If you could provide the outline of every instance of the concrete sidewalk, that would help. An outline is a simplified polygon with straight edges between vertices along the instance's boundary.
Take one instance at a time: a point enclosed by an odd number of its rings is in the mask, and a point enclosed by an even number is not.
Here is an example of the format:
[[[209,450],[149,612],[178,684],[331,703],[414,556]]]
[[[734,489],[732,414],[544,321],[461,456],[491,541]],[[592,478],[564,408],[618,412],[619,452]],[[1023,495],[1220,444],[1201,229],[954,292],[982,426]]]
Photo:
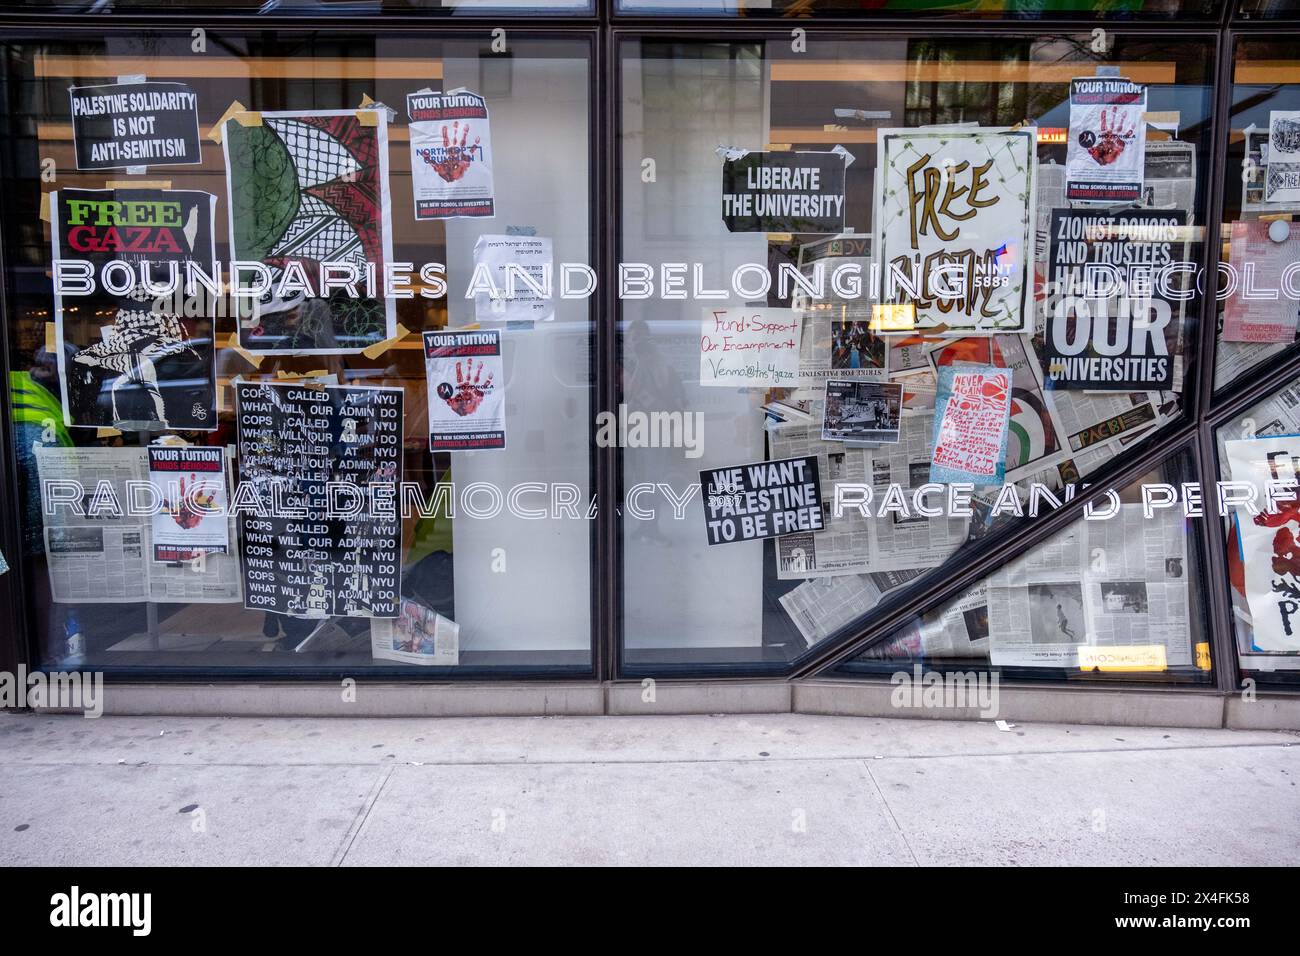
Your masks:
[[[100,718],[4,713],[0,715],[0,864],[132,865],[397,864],[1300,864],[1300,735],[1294,733],[1022,724],[1004,732],[989,723],[803,716],[408,719]]]

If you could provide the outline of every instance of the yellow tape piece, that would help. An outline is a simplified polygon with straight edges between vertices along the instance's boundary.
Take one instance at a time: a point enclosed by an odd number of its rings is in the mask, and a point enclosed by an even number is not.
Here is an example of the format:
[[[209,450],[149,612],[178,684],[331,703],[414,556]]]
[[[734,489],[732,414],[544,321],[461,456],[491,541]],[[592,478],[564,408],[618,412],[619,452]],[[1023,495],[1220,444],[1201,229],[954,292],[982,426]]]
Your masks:
[[[42,192],[41,196],[40,205],[39,216],[42,221],[51,222],[51,193],[47,192]]]
[[[209,132],[208,139],[219,144],[222,142],[223,132],[225,125],[231,117],[238,113],[246,112],[246,108],[238,101],[233,101]]]
[[[363,93],[359,106],[359,108],[365,108],[377,102],[368,95]]]
[[[1208,642],[1200,642],[1195,645],[1195,666],[1202,670],[1209,671],[1212,669],[1210,646]]]
[[[764,151],[791,151],[793,146],[791,143],[769,143],[764,146]]]
[[[363,350],[362,354],[368,359],[373,360],[404,338],[411,332],[403,325],[399,323],[394,336],[388,339],[375,343]]]
[[[260,111],[245,111],[236,113],[233,117],[241,126],[248,127],[254,127],[262,125],[262,115]]]
[[[129,188],[170,190],[173,183],[169,180],[141,180],[137,181],[125,180],[110,180],[105,183],[107,189],[120,189]]]
[[[56,326],[54,322],[47,322],[45,325],[45,351],[51,355],[58,354],[58,349],[56,333]]]
[[[225,344],[225,348],[229,348],[256,368],[260,366],[263,361],[265,356],[252,353],[244,349],[239,344],[237,335],[232,333]]]
[[[379,122],[379,110],[371,109],[360,109],[356,111],[356,116],[360,125],[365,126],[378,126]]]
[[[766,233],[766,241],[771,242],[789,242],[793,241],[793,234],[786,232],[779,232],[775,233]]]
[[[310,371],[305,373],[293,372],[280,369],[276,370],[276,377],[280,380],[295,380],[322,377],[328,374],[327,369],[322,368]]]
[[[96,438],[105,438],[118,437],[123,433],[119,430],[111,427],[101,427],[97,429]]]

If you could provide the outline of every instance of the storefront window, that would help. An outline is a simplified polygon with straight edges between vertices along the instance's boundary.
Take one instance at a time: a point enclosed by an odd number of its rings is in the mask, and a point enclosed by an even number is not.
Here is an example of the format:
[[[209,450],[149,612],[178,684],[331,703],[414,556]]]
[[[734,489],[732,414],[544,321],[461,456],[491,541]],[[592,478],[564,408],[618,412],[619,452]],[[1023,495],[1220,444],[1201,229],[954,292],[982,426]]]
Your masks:
[[[1300,620],[1293,615],[1300,614],[1300,544],[1300,512],[1294,499],[1300,472],[1300,380],[1295,380],[1217,429],[1220,481],[1232,484],[1228,491],[1231,512],[1225,518],[1229,588],[1241,675],[1264,682],[1300,683]]]
[[[1143,487],[1180,487],[1194,477],[1187,455],[1179,455],[1157,471],[1119,490],[1114,500],[1098,499],[1091,513],[1004,566],[956,598],[915,619],[841,668],[841,672],[860,675],[899,671],[901,665],[917,664],[933,669],[987,668],[1007,678],[1032,677],[1060,680],[1131,679],[1146,681],[1210,682],[1210,644],[1202,607],[1203,575],[1198,548],[1198,518],[1186,517],[1180,504],[1143,513]]]
[[[1214,0],[617,0],[619,12],[642,15],[723,15],[743,17],[826,15],[830,16],[1019,19],[1083,19],[1087,18],[1132,20],[1211,16],[1217,14],[1220,4]]]
[[[1234,59],[1228,170],[1239,173],[1236,183],[1230,176],[1224,187],[1219,282],[1219,319],[1215,389],[1225,389],[1245,381],[1254,367],[1293,348],[1298,338],[1297,319],[1300,315],[1300,227],[1292,223],[1300,209],[1300,157],[1300,125],[1300,59],[1296,58],[1294,40],[1239,40]]]
[[[489,15],[528,16],[574,16],[589,15],[594,12],[594,0],[116,0],[110,7],[98,0],[37,0],[31,3],[0,2],[0,9],[28,12],[34,7],[47,8],[50,12],[77,15],[140,11],[158,14],[180,14],[197,11],[219,13],[225,12],[272,17],[283,16],[361,18],[382,14],[418,14],[422,16],[469,17]]]
[[[379,674],[591,671],[590,300],[495,295],[499,263],[515,258],[534,279],[557,263],[592,260],[589,41],[512,37],[507,54],[494,53],[489,36],[207,32],[202,56],[189,30],[70,41],[7,40],[4,219],[8,351],[29,608],[39,664],[104,668],[363,671]]]

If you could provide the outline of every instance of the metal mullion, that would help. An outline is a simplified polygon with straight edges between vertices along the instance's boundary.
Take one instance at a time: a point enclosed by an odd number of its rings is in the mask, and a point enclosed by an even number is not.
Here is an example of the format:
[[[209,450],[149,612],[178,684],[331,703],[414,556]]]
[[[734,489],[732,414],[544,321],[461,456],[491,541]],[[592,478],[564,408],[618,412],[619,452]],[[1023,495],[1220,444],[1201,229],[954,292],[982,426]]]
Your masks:
[[[788,39],[793,28],[803,29],[810,35],[824,31],[850,40],[853,34],[873,35],[888,34],[909,38],[954,35],[1020,34],[1033,38],[1060,33],[1088,33],[1099,28],[1112,32],[1145,33],[1161,36],[1195,33],[1212,34],[1221,28],[1217,18],[1161,21],[1135,21],[1090,19],[1012,20],[947,19],[935,17],[909,17],[875,13],[869,18],[826,16],[805,19],[761,18],[740,20],[712,15],[677,18],[639,14],[617,14],[613,19],[613,29],[643,36],[666,33],[687,38],[696,33],[710,33],[720,38],[766,32]]]

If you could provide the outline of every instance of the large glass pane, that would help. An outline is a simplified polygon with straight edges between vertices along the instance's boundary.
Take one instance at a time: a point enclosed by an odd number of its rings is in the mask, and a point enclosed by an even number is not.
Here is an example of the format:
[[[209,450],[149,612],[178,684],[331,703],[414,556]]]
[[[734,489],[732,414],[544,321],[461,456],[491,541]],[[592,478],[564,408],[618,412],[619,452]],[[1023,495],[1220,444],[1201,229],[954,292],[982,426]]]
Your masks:
[[[682,427],[679,436],[626,432],[623,465],[624,663],[629,671],[732,664],[777,668],[864,615],[887,593],[960,558],[968,542],[1016,523],[1033,485],[1059,498],[1181,415],[1187,343],[1194,341],[1199,299],[1192,280],[1200,256],[1213,65],[1208,42],[1119,35],[1102,54],[1090,35],[810,41],[806,50],[792,50],[789,38],[745,42],[627,41],[621,48],[622,403],[628,421],[660,415]],[[820,490],[821,507],[753,521],[755,483],[771,479],[787,505]],[[870,489],[873,505],[833,511],[840,485]],[[808,458],[797,470],[783,475],[739,466]],[[964,425],[952,415],[986,405],[991,417]],[[881,511],[901,494],[907,507]],[[978,476],[959,464],[980,459]]]
[[[1244,381],[1257,364],[1293,349],[1298,338],[1297,319],[1300,314],[1300,275],[1295,264],[1300,257],[1300,227],[1293,223],[1300,210],[1300,59],[1295,52],[1295,38],[1239,41],[1235,50],[1227,168],[1238,175],[1225,179],[1219,279],[1219,317],[1215,377],[1216,390]]]
[[[116,0],[111,5],[98,0],[36,0],[30,3],[19,3],[6,0],[0,3],[0,10],[30,12],[33,7],[44,8],[53,13],[80,15],[106,14],[112,12],[147,11],[160,14],[193,12],[218,13],[224,12],[273,17],[319,17],[362,18],[385,13],[451,17],[499,15],[510,16],[579,16],[595,13],[594,0]]]
[[[733,16],[746,18],[808,16],[870,16],[1039,20],[1074,19],[1158,20],[1180,18],[1202,18],[1216,16],[1221,8],[1221,0],[617,0],[617,8],[620,13],[643,15],[670,15]]]
[[[1185,453],[1139,481],[1118,490],[1117,504],[1100,500],[1091,519],[1083,518],[1001,568],[958,597],[920,616],[839,669],[844,673],[864,675],[905,672],[918,665],[929,671],[988,670],[1004,677],[1078,681],[1113,680],[1211,682],[1211,654],[1202,596],[1205,580],[1197,546],[1200,517],[1186,517],[1180,503],[1144,514],[1143,487],[1160,484],[1178,489],[1195,478]],[[1167,495],[1148,492],[1149,500],[1167,501]]]
[[[512,39],[509,56],[494,55],[489,39],[405,34],[238,33],[208,29],[206,54],[195,55],[190,31],[148,32],[74,41],[8,41],[4,46],[7,104],[3,213],[8,341],[32,617],[42,662],[112,668],[299,669],[416,675],[590,668],[590,300],[466,293],[478,266],[495,289],[496,261],[518,259],[525,269],[591,260],[589,44],[585,39]]]
[[[1296,485],[1300,473],[1300,378],[1217,429],[1220,481],[1232,484],[1225,493],[1230,504],[1225,519],[1229,584],[1239,663],[1243,677],[1265,682],[1300,683],[1300,566],[1297,562],[1300,513],[1296,504]]]

